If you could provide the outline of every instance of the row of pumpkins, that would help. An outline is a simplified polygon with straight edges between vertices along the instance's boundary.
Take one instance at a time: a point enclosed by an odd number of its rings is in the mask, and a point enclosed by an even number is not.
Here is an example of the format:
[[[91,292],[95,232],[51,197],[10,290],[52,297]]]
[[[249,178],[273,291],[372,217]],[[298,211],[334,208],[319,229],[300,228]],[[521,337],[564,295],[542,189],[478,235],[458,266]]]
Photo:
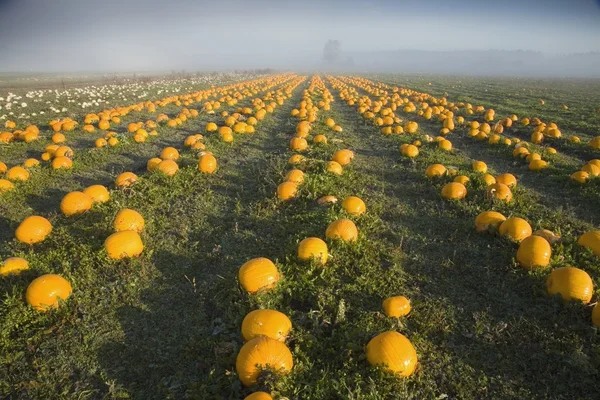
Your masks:
[[[114,234],[110,235],[104,242],[104,246],[109,258],[117,260],[139,256],[143,252],[144,246],[140,234],[144,230],[145,224],[144,218],[135,210],[125,209],[119,211],[113,221]],[[43,311],[56,307],[70,296],[72,290],[70,282],[58,274],[45,274],[32,281],[26,290],[26,302],[36,309]],[[90,210],[96,204],[107,203],[110,199],[110,193],[106,187],[101,185],[92,185],[81,191],[71,192],[64,196],[60,204],[60,210],[64,216],[69,217],[82,214]],[[43,242],[53,230],[52,223],[42,216],[30,216],[23,220],[15,231],[15,238],[20,242],[31,245]],[[179,151],[171,146],[161,150],[160,156],[149,160],[147,164],[148,171],[158,171],[172,177],[178,170]],[[28,262],[20,257],[9,257],[0,266],[0,276],[16,275],[29,268]],[[211,174],[217,169],[217,163],[212,153],[205,152],[199,156],[198,168],[201,172]],[[137,182],[138,176],[131,172],[124,172],[115,179],[115,186],[119,189],[129,188]],[[202,135],[198,134],[187,137],[184,146],[189,147],[203,139]]]
[[[521,267],[528,269],[539,268],[547,268],[552,254],[551,245],[560,241],[560,237],[548,230],[544,229],[533,232],[528,222],[522,218],[514,217],[507,218],[495,211],[486,211],[479,214],[475,221],[477,231],[494,231],[520,244],[515,258]],[[565,301],[578,300],[585,304],[589,303],[594,292],[592,279],[586,272],[578,268],[570,266],[564,266],[553,270],[547,278],[547,290],[550,295],[559,294]],[[482,161],[473,161],[472,166],[473,171],[483,174],[482,178],[488,184],[487,193],[488,198],[509,202],[512,198],[511,188],[517,186],[517,179],[510,173],[501,174],[495,178],[487,172],[487,165]],[[469,177],[462,175],[458,175],[455,168],[447,168],[441,164],[433,164],[426,169],[425,173],[428,178],[434,178],[446,175],[454,176],[453,181],[443,186],[442,191],[442,197],[453,200],[459,200],[465,197],[467,193],[466,185],[469,181]],[[578,244],[591,249],[596,255],[600,257],[600,231],[590,231],[579,237]],[[600,328],[600,308],[597,303],[592,312],[592,323]],[[584,169],[600,173],[600,160],[591,160]],[[514,153],[531,155],[536,153],[528,154],[526,146],[521,147],[517,145]],[[471,124],[471,129],[478,129],[479,123],[474,120]],[[493,114],[488,111],[485,120],[493,120]],[[524,118],[523,125],[529,125],[529,120]],[[551,123],[550,130],[558,130]],[[559,137],[560,133],[555,132],[553,137]],[[534,157],[530,162],[541,159]],[[534,132],[540,133],[543,129],[538,129]],[[406,146],[400,150],[406,152]],[[537,127],[544,126],[541,122]],[[512,121],[517,117],[513,116]]]
[[[160,100],[132,105],[103,111],[96,114],[87,114],[84,119],[85,125],[84,130],[88,132],[94,132],[95,128],[90,124],[97,123],[101,130],[108,130],[110,126],[103,125],[109,120],[116,124],[121,122],[120,118],[134,111],[141,112],[154,112],[156,106],[164,107],[170,104],[184,107],[175,118],[171,119],[165,114],[159,114],[155,120],[150,119],[145,122],[132,122],[127,125],[127,132],[131,134],[132,140],[137,143],[144,143],[149,136],[158,136],[157,128],[160,123],[166,122],[168,126],[176,127],[199,115],[198,110],[185,108],[195,102],[214,96],[221,95],[220,100],[226,101],[232,96],[223,94],[235,90],[234,96],[236,101],[245,98],[245,95],[267,91],[275,86],[281,85],[295,78],[292,73],[259,79],[255,81],[238,83],[222,89],[212,89],[179,96],[173,96]],[[50,126],[55,133],[51,137],[52,144],[46,146],[39,160],[35,158],[29,158],[19,165],[8,168],[6,164],[0,161],[0,189],[0,194],[14,189],[14,183],[27,181],[31,175],[31,171],[40,166],[41,162],[50,162],[52,169],[70,169],[73,165],[74,150],[65,144],[67,137],[63,132],[72,131],[78,123],[69,118],[51,120]],[[248,119],[250,123],[246,128],[247,132],[253,131],[257,121],[263,119],[267,112],[273,112],[275,103],[266,104],[258,97],[253,103],[256,114]],[[115,131],[108,131],[94,142],[94,148],[100,148],[108,146],[114,147],[120,143],[119,136]],[[39,130],[34,124],[24,130],[39,135]],[[13,127],[17,126],[11,121],[7,121],[7,126]],[[253,111],[249,108],[237,110],[243,112]],[[287,94],[291,90],[288,85],[284,90]],[[213,104],[210,108],[214,114],[213,107],[220,108]],[[265,99],[272,100],[271,93]],[[236,89],[245,89],[242,94]],[[279,95],[277,101],[283,101]],[[206,104],[202,107],[207,108]]]
[[[268,309],[258,309],[247,314],[241,325],[242,338],[246,342],[239,351],[236,361],[236,370],[244,386],[254,386],[258,381],[262,369],[268,367],[282,374],[290,372],[294,364],[292,354],[285,342],[293,324],[286,315],[276,310]],[[410,376],[415,370],[417,363],[417,355],[413,345],[404,335],[394,331],[379,334],[369,341],[366,347],[367,360],[372,365],[379,365],[401,376]],[[309,146],[306,140],[312,128],[310,121],[317,122],[319,109],[330,110],[330,103],[334,99],[320,78],[315,75],[304,95],[299,107],[291,115],[302,119],[296,126],[296,132],[289,149],[298,153],[307,150]],[[260,293],[273,289],[280,279],[280,274],[275,264],[267,258],[259,257],[248,261],[241,266],[238,272],[238,279],[241,287],[250,294]],[[297,165],[307,160],[301,154],[293,154],[288,162],[296,167],[287,173],[283,181],[277,188],[276,195],[282,201],[288,201],[298,194],[298,186],[304,181],[304,173]],[[329,257],[327,244],[323,239],[316,237],[308,237],[299,242],[297,249],[297,259],[306,262],[315,261],[325,266]],[[325,238],[333,240],[356,241],[358,237],[358,229],[351,219],[344,218],[331,222],[325,231]],[[403,296],[394,296],[384,300],[382,307],[387,317],[398,318],[407,315],[411,309],[409,300]],[[327,167],[327,172],[341,175],[343,166],[348,165],[354,156],[352,150],[344,149],[335,152]],[[357,217],[366,212],[366,204],[357,196],[349,196],[343,200],[342,207],[350,216]],[[316,200],[319,205],[330,205],[337,202],[337,197],[328,194]],[[271,395],[265,392],[256,392],[246,397],[246,400],[272,399]],[[332,118],[328,118],[324,124],[336,133],[342,131]],[[313,135],[312,144],[326,143],[327,137],[323,134]],[[315,107],[312,100],[313,96],[322,98]],[[302,145],[298,147],[296,139],[303,139]]]

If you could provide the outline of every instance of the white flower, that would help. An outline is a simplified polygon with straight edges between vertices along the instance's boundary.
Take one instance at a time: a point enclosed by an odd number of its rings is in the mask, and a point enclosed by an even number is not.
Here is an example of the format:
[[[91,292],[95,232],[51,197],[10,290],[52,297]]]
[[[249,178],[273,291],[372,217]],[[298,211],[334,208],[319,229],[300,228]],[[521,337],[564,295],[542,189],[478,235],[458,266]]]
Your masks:
[[[68,111],[67,108],[63,107],[62,110],[62,112],[67,112]]]

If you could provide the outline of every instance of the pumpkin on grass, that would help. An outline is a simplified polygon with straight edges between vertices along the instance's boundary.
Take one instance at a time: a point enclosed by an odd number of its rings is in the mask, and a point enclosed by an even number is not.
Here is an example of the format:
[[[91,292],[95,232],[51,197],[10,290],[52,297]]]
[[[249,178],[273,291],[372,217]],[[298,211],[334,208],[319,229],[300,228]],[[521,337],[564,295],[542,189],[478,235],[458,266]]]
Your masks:
[[[243,345],[236,359],[236,370],[243,385],[248,387],[256,384],[263,369],[270,369],[277,373],[286,374],[290,372],[293,367],[293,358],[291,353],[287,346],[283,342],[264,336],[260,336],[249,341]]]
[[[510,188],[506,185],[502,183],[492,183],[487,188],[487,195],[489,199],[494,199],[503,201],[507,203],[511,201],[513,196]]]
[[[139,236],[138,232],[130,230],[117,232],[109,236],[105,241],[104,245],[109,258],[116,260],[127,258],[131,258],[139,256],[143,252],[144,246],[140,236]]]
[[[273,400],[273,398],[270,394],[260,391],[262,392],[256,392],[249,395],[244,398],[244,400]]]
[[[276,194],[277,192],[277,197],[281,200],[288,200],[296,196],[297,192],[297,184],[293,182],[287,181],[286,181],[277,186]]]
[[[467,190],[465,186],[458,182],[450,182],[445,185],[442,189],[441,194],[443,198],[451,200],[460,200],[465,198],[467,194]]]
[[[328,225],[325,234],[327,238],[334,239],[340,239],[347,242],[352,241],[356,241],[358,236],[358,231],[355,224],[350,220],[345,218],[334,221]]]
[[[203,173],[212,174],[217,168],[217,161],[215,157],[211,154],[204,154],[199,158],[198,169]]]
[[[52,230],[52,225],[48,220],[40,216],[31,216],[23,220],[16,230],[15,235],[16,239],[22,243],[33,244],[41,242],[45,240]]]
[[[445,175],[447,171],[445,166],[441,164],[433,164],[429,166],[428,166],[425,172],[427,177],[430,178],[439,177]]]
[[[255,293],[259,291],[271,289],[276,285],[280,278],[279,271],[273,262],[267,258],[261,257],[249,260],[241,266],[238,272],[238,279],[243,289],[250,293]]]
[[[136,183],[138,179],[137,175],[131,172],[124,172],[117,177],[115,181],[115,185],[119,188],[127,188],[131,186],[135,183]]]
[[[530,224],[525,220],[521,218],[517,217],[511,217],[507,219],[500,225],[499,230],[500,235],[505,236],[509,238],[514,241],[519,242],[528,237],[532,235],[532,230]]]
[[[398,332],[392,331],[387,331],[376,336],[368,342],[366,349],[367,361],[372,365],[378,365],[400,376],[405,377],[412,375],[415,370],[418,360],[416,351],[408,338]]]
[[[292,324],[289,318],[284,314],[278,311],[269,309],[257,309],[247,314],[242,323],[241,332],[242,330],[242,336],[245,341],[248,341],[261,336],[266,336],[279,341],[285,341],[292,327]]]
[[[475,221],[476,231],[479,232],[483,232],[491,230],[497,230],[502,223],[506,221],[506,217],[499,212],[491,211],[486,211],[481,213],[476,217]]]
[[[172,160],[169,159],[161,161],[156,167],[156,170],[159,171],[167,176],[171,177],[173,176],[178,172],[179,168],[176,162]]]
[[[11,257],[4,260],[4,262],[0,264],[0,276],[19,275],[23,270],[27,270],[29,267],[28,261],[20,257]]]
[[[30,177],[30,173],[24,168],[20,166],[15,166],[11,168],[5,173],[5,178],[10,181],[15,182],[22,182],[27,181]]]
[[[324,265],[328,259],[328,250],[327,245],[322,239],[314,237],[310,237],[301,241],[298,246],[297,253],[299,259],[303,261],[307,261],[314,258]]]
[[[591,249],[596,256],[600,256],[600,231],[589,231],[580,236],[577,243],[582,246]]]
[[[326,168],[327,172],[337,175],[342,175],[343,171],[343,169],[341,165],[338,162],[334,161],[329,161]]]
[[[13,183],[5,179],[0,179],[0,194],[2,194],[4,192],[10,191],[14,189],[14,187]]]
[[[145,224],[144,218],[137,211],[130,209],[123,209],[118,212],[113,221],[113,227],[116,232],[125,231],[130,231],[141,232],[144,230]]]
[[[579,300],[585,304],[589,303],[593,294],[593,282],[590,276],[584,271],[578,268],[567,266],[565,267],[557,268],[552,271],[546,281],[547,290],[550,295],[560,294],[565,301],[574,300],[572,299]]]
[[[548,266],[551,258],[551,247],[547,240],[539,236],[528,236],[520,243],[516,258],[518,262],[522,267],[527,269],[544,268]]]
[[[392,318],[398,318],[406,315],[410,313],[411,309],[411,305],[409,300],[403,296],[395,296],[386,298],[383,302],[382,307],[386,316]]]
[[[65,216],[72,216],[81,214],[91,209],[93,202],[92,198],[83,192],[77,191],[73,191],[64,196],[60,204],[60,208],[62,212]]]
[[[110,198],[110,194],[107,189],[107,188],[101,185],[93,185],[83,190],[83,192],[91,198],[93,203],[103,203],[107,202]]]
[[[358,197],[354,196],[348,196],[342,201],[342,206],[347,213],[353,216],[359,216],[363,214],[366,210],[366,206],[363,200]]]
[[[34,279],[29,285],[26,291],[26,300],[29,305],[40,311],[46,311],[51,308],[56,308],[61,300],[66,300],[70,295],[72,291],[71,284],[65,279],[59,275],[53,274],[46,274]]]

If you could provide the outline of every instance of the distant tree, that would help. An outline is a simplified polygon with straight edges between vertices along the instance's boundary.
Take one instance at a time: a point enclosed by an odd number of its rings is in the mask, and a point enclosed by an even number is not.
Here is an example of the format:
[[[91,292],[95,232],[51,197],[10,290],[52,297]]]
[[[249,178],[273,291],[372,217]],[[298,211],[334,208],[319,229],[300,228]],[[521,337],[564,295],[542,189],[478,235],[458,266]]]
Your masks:
[[[339,40],[335,40],[330,39],[326,43],[323,50],[323,60],[328,63],[333,64],[339,62],[341,58],[342,53],[341,48],[341,43]]]

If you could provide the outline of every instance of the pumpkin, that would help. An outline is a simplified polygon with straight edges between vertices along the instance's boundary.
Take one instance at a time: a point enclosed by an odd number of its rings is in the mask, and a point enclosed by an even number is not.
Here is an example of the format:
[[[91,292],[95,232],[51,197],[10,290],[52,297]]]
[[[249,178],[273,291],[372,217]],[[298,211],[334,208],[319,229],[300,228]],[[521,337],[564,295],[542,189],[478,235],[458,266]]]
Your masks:
[[[542,237],[547,240],[550,244],[554,244],[560,241],[560,236],[549,230],[545,229],[541,229],[536,231],[532,234],[534,235]]]
[[[498,212],[492,211],[486,211],[481,213],[476,217],[475,221],[476,231],[481,232],[492,230],[497,230],[502,223],[506,220],[505,216]]]
[[[140,236],[139,236],[138,232],[130,230],[117,232],[109,236],[105,241],[104,245],[109,258],[116,260],[127,258],[137,257],[142,253],[144,246]]]
[[[492,185],[496,183],[496,180],[491,174],[487,173],[482,176],[483,183],[484,182],[488,188],[491,184]]]
[[[298,185],[303,183],[304,179],[304,172],[298,169],[293,169],[286,174],[285,179],[287,181],[292,182]]]
[[[215,157],[211,154],[204,154],[199,158],[198,169],[203,173],[212,174],[217,168],[217,161]]]
[[[176,162],[172,160],[163,160],[157,165],[156,170],[168,176],[173,176],[178,172],[179,168]]]
[[[402,149],[402,154],[407,157],[412,158],[414,158],[418,156],[419,152],[419,150],[415,145],[409,144]]]
[[[465,198],[467,194],[467,189],[463,184],[456,182],[450,182],[443,186],[441,193],[443,198],[453,200],[459,200]]]
[[[299,243],[297,251],[298,258],[303,261],[307,261],[314,258],[324,265],[328,259],[328,250],[327,245],[322,239],[314,237],[306,238]]]
[[[570,175],[570,179],[583,184],[584,183],[586,183],[589,179],[590,177],[588,173],[584,171],[578,171]]]
[[[521,218],[517,217],[511,217],[507,219],[500,225],[499,230],[500,235],[509,237],[513,241],[519,242],[528,237],[532,235],[532,230],[530,224],[525,220]]]
[[[303,151],[307,149],[308,145],[307,141],[303,138],[298,137],[294,137],[290,142],[290,149],[293,151]]]
[[[367,345],[366,352],[368,362],[372,365],[379,365],[392,372],[400,376],[405,377],[412,375],[415,370],[418,361],[416,351],[408,338],[398,332],[392,331],[388,331],[380,334],[371,339]]]
[[[46,311],[51,308],[57,308],[60,300],[64,301],[69,297],[72,291],[71,284],[65,279],[59,275],[53,274],[46,274],[34,279],[29,285],[26,291],[26,300],[29,305],[40,311]]]
[[[83,190],[83,192],[91,198],[93,203],[105,203],[110,199],[110,195],[106,187],[99,185],[93,185]]]
[[[213,122],[209,122],[206,126],[205,130],[207,131],[205,132],[214,132],[218,130],[218,128],[217,124]]]
[[[547,267],[550,261],[551,253],[551,247],[547,240],[539,236],[529,236],[525,238],[520,243],[516,258],[519,264],[524,268],[531,269],[539,267]]]
[[[23,164],[24,167],[27,168],[33,168],[39,166],[40,163],[39,160],[38,160],[34,158],[30,158],[26,160],[25,160]]]
[[[69,158],[65,156],[58,156],[53,159],[51,164],[53,169],[70,169],[72,166],[72,160]]]
[[[598,328],[600,328],[600,302],[597,302],[592,311],[592,321],[594,325]]]
[[[483,174],[487,173],[488,168],[484,161],[474,161],[472,164],[472,168],[474,172],[476,172],[483,173]]]
[[[342,205],[343,209],[349,214],[353,216],[359,216],[363,214],[366,210],[366,206],[363,200],[358,197],[354,196],[348,196],[343,200]]]
[[[179,154],[178,150],[172,147],[168,147],[164,149],[163,149],[159,157],[163,160],[171,160],[175,161],[179,159]]]
[[[11,257],[4,260],[4,262],[0,264],[0,276],[18,275],[24,270],[28,270],[29,266],[28,262],[24,259],[20,257]]]
[[[159,164],[163,161],[161,158],[155,157],[156,158],[151,158],[147,163],[147,170],[151,172],[156,171],[158,167]]]
[[[288,200],[296,196],[297,192],[297,184],[293,182],[287,181],[286,181],[277,186],[276,194],[277,192],[277,197],[281,200]]]
[[[337,175],[342,175],[343,171],[343,169],[341,165],[338,162],[334,161],[329,161],[327,164],[327,169],[326,167],[327,172]]]
[[[327,137],[324,135],[320,134],[313,137],[313,143],[317,144],[321,143],[323,144],[327,144]]]
[[[0,174],[2,174],[6,173],[7,169],[8,169],[6,164],[2,162],[0,162]]]
[[[593,294],[593,282],[588,273],[578,268],[568,266],[555,269],[551,272],[547,279],[546,284],[547,290],[550,295],[560,294],[565,301],[575,300],[579,300],[585,304],[589,303]]]
[[[264,336],[283,342],[287,337],[292,327],[292,324],[289,318],[284,314],[276,310],[264,309],[257,309],[247,314],[242,323],[241,331],[243,339],[247,341],[251,340],[257,337]]]
[[[428,166],[425,172],[427,177],[432,178],[436,177],[443,176],[447,171],[445,166],[441,164],[433,164],[429,166]]]
[[[13,183],[5,179],[0,179],[0,194],[2,194],[4,192],[10,191],[14,189],[14,187]]]
[[[577,243],[582,246],[591,249],[596,256],[600,256],[600,231],[589,231],[580,236]]]
[[[115,185],[119,188],[126,188],[132,186],[136,181],[137,183],[138,176],[131,172],[124,172],[117,177],[115,181]]]
[[[81,214],[91,209],[93,202],[92,198],[83,192],[77,191],[73,191],[64,196],[60,204],[60,208],[62,212],[65,216],[72,216]]]
[[[305,161],[305,157],[299,154],[293,154],[288,161],[289,164],[298,164]]]
[[[462,175],[458,176],[456,176],[453,180],[453,182],[456,182],[462,184],[466,186],[467,183],[470,182],[470,178],[466,176]]]
[[[410,302],[406,297],[402,296],[395,296],[386,298],[383,302],[382,307],[386,316],[392,318],[398,318],[407,315],[411,310],[411,306]]]
[[[444,150],[445,151],[451,151],[452,149],[452,144],[449,140],[443,139],[445,140],[441,140],[438,145],[440,149]]]
[[[358,232],[355,223],[348,219],[339,219],[329,224],[326,230],[325,234],[327,238],[334,239],[340,239],[347,242],[350,241],[356,241],[358,236]]]
[[[487,194],[488,198],[500,200],[504,201],[508,203],[512,200],[512,192],[508,186],[504,184],[500,183],[495,183],[487,186]]]
[[[137,211],[130,209],[123,209],[118,212],[113,221],[113,227],[116,232],[125,231],[134,231],[139,233],[143,231],[145,227],[145,223],[144,219]]]
[[[542,160],[537,160],[535,159],[531,161],[528,168],[532,171],[539,171],[543,169],[547,168],[548,164],[546,161]]]
[[[342,166],[342,167],[349,164],[354,156],[353,152],[347,149],[343,149],[335,152],[332,157],[332,161],[336,162]]]
[[[600,167],[597,166],[597,165],[590,163],[588,163],[581,168],[581,171],[587,172],[590,177],[597,177],[599,174],[600,176]]]
[[[45,240],[52,230],[52,225],[48,220],[40,216],[31,216],[23,220],[16,230],[15,235],[16,239],[22,243],[33,244],[41,242]]]
[[[496,183],[500,183],[505,185],[509,187],[509,188],[516,187],[517,185],[517,180],[515,176],[509,173],[504,173],[499,175],[494,179],[496,179]]]
[[[13,182],[23,182],[28,180],[30,176],[30,173],[24,168],[20,166],[14,166],[7,171],[5,175],[6,179]]]
[[[243,289],[250,293],[255,293],[262,290],[270,289],[276,285],[280,278],[278,269],[272,261],[263,257],[262,257],[249,260],[241,266],[238,272],[238,279]]]
[[[335,196],[327,195],[318,199],[317,202],[318,204],[323,206],[328,205],[335,204],[338,200]]]
[[[245,397],[244,400],[273,400],[273,397],[269,394],[265,392],[255,392]]]
[[[246,386],[251,386],[256,384],[262,369],[268,368],[273,370],[278,373],[285,374],[289,373],[293,367],[293,358],[291,353],[285,343],[279,341],[265,336],[261,336],[253,339],[243,345],[236,359],[236,370],[243,385]]]

